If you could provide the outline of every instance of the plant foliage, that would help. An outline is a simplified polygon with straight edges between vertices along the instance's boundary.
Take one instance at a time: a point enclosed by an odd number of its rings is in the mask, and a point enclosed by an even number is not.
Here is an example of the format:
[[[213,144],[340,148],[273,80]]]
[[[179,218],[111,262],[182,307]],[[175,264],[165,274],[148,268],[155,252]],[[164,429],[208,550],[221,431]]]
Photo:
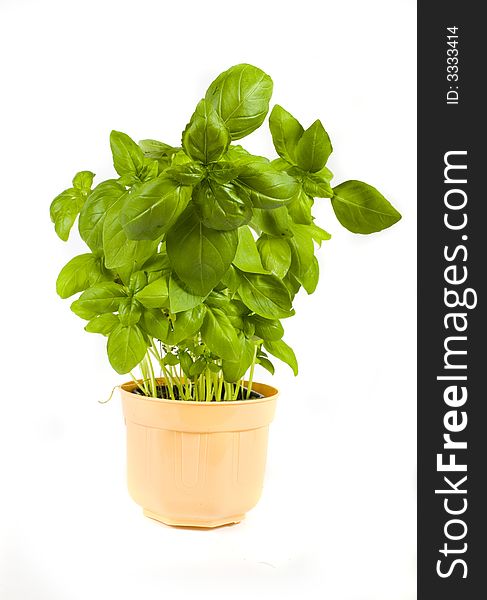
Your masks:
[[[169,397],[198,400],[236,400],[243,379],[248,370],[251,383],[255,363],[274,373],[270,355],[288,364],[296,375],[299,367],[293,350],[283,340],[284,331],[281,321],[293,315],[293,299],[302,287],[311,294],[318,284],[319,270],[315,250],[331,236],[314,222],[312,211],[315,198],[329,198],[339,222],[352,232],[367,234],[389,227],[400,219],[400,214],[374,187],[359,181],[346,181],[333,188],[327,162],[332,152],[330,137],[318,119],[306,131],[296,118],[278,104],[273,107],[268,121],[278,158],[273,160],[253,155],[235,142],[260,127],[268,114],[273,85],[271,78],[256,66],[240,63],[218,76],[198,104],[182,134],[181,147],[154,140],[134,142],[127,134],[112,130],[110,144],[117,177],[93,186],[94,174],[85,170],[76,174],[70,187],[55,198],[49,211],[58,237],[66,241],[78,215],[78,230],[89,251],[73,258],[62,269],[57,280],[57,292],[63,299],[81,293],[71,304],[72,311],[87,322],[85,330],[106,336],[109,362],[120,375],[140,366],[143,377],[141,388],[148,396],[157,394],[154,363],[166,380]]]

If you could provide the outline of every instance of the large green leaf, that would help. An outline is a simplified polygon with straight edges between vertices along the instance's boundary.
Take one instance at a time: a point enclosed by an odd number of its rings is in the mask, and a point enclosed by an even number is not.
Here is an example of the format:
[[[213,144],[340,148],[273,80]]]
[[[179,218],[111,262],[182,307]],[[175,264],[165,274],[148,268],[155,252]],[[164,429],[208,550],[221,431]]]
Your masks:
[[[296,180],[285,172],[276,170],[269,164],[258,163],[254,162],[249,164],[242,168],[237,180],[248,192],[253,205],[258,208],[265,209],[274,209],[281,207],[290,202],[299,193],[300,189],[299,185]]]
[[[84,291],[79,298],[71,304],[71,310],[80,317],[86,319],[91,319],[100,314],[116,312],[118,310],[121,300],[126,297],[126,292],[124,287],[114,282],[102,282]]]
[[[191,197],[191,187],[181,185],[164,175],[143,183],[132,189],[126,198],[120,217],[121,223],[128,238],[132,240],[155,240],[168,231],[185,209]]]
[[[142,332],[137,325],[131,325],[125,326],[121,324],[109,334],[107,345],[107,352],[111,366],[120,374],[128,373],[138,365],[144,357],[147,349],[147,343]]]
[[[127,134],[113,130],[110,135],[110,144],[113,156],[113,160],[114,168],[120,176],[127,174],[139,174],[144,165],[144,154],[142,150]]]
[[[325,165],[332,151],[332,146],[328,134],[319,120],[316,120],[302,135],[296,147],[296,153],[297,165],[305,171],[316,172],[321,170]]]
[[[230,134],[225,123],[209,101],[202,99],[198,104],[196,110],[182,135],[182,144],[185,151],[193,160],[199,161],[205,164],[219,159],[226,151],[230,142]]]
[[[233,264],[241,270],[246,272],[261,273],[268,273],[269,269],[265,269],[262,264],[256,242],[249,227],[245,226],[238,229],[238,245]]]
[[[78,226],[81,237],[93,252],[99,252],[103,250],[103,226],[106,215],[111,206],[125,193],[125,188],[115,180],[107,180],[97,186],[89,196],[80,213]]]
[[[257,241],[257,246],[260,257],[265,268],[280,278],[284,277],[288,270],[291,264],[291,249],[287,239],[270,236],[266,234],[262,234]]]
[[[291,299],[289,293],[286,287],[278,278],[273,275],[267,275],[248,273],[242,271],[238,271],[239,277],[239,282],[238,293],[244,304],[257,314],[266,318],[272,319],[290,317],[292,312]]]
[[[50,214],[51,220],[54,224],[57,235],[64,241],[68,240],[70,231],[85,201],[85,195],[77,188],[71,188],[64,191],[53,200],[50,207]]]
[[[201,334],[203,342],[207,345],[211,352],[221,358],[232,360],[238,360],[241,347],[237,333],[228,317],[222,310],[212,307],[207,308],[201,328]]]
[[[144,240],[129,240],[121,223],[120,217],[126,196],[122,195],[111,207],[106,214],[103,225],[103,245],[106,266],[111,269],[124,268],[129,268],[132,272],[139,270],[144,263],[156,250],[158,245],[158,241]]]
[[[255,344],[241,333],[239,333],[239,339],[241,351],[237,360],[233,361],[225,359],[222,362],[222,370],[226,382],[235,382],[243,378],[243,377],[251,365],[254,357]]]
[[[295,376],[298,374],[298,365],[296,357],[294,352],[290,346],[288,346],[282,339],[277,341],[270,341],[264,342],[264,346],[267,351],[274,356],[289,365],[292,369]]]
[[[220,74],[209,87],[205,97],[218,113],[226,124],[233,140],[239,139],[247,135],[259,127],[263,122],[267,114],[273,87],[272,79],[257,67],[247,64],[239,64]]]
[[[56,283],[56,291],[61,298],[67,298],[78,292],[85,290],[92,284],[103,277],[104,275],[99,259],[91,253],[87,253],[75,257],[68,262],[62,269],[58,276]]]
[[[134,295],[136,299],[147,308],[159,308],[168,307],[169,301],[168,279],[167,276],[163,276],[150,283]]]
[[[238,187],[231,183],[224,184],[220,184],[214,181],[206,180],[201,183],[195,188],[193,196],[193,201],[201,221],[205,226],[211,228],[219,230],[230,230],[235,229],[249,222],[252,216],[252,206],[250,202],[249,194],[243,189]]]
[[[332,205],[338,219],[343,226],[354,233],[369,234],[382,230],[391,226],[401,219],[401,215],[377,189],[361,181],[351,180],[334,187],[334,196],[332,200]]]
[[[194,308],[204,300],[205,296],[194,294],[186,290],[176,276],[172,273],[169,280],[169,297],[170,311],[174,314]]]
[[[195,294],[205,296],[209,293],[220,280],[228,269],[235,255],[238,242],[238,236],[236,230],[226,231],[219,231],[205,227],[201,222],[192,208],[188,208],[168,232],[166,241],[169,258],[177,275],[188,289]]]
[[[279,105],[275,105],[269,118],[269,125],[273,140],[274,145],[277,152],[284,160],[291,164],[296,164],[296,158],[295,153],[297,144],[304,132],[304,130],[300,123],[288,112]]]

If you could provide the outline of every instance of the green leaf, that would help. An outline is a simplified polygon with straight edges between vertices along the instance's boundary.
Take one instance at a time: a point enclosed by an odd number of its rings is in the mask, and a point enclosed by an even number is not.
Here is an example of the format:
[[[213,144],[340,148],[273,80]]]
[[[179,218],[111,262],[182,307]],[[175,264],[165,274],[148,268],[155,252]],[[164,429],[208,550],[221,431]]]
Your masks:
[[[288,270],[291,264],[291,250],[287,239],[270,236],[263,233],[257,241],[257,247],[265,269],[273,273],[280,278],[284,277]]]
[[[333,190],[328,180],[324,179],[316,174],[314,173],[309,173],[304,176],[303,181],[303,189],[305,193],[313,197],[325,198],[329,198],[333,197]]]
[[[159,172],[159,162],[156,160],[148,158],[144,156],[144,160],[142,168],[138,172],[137,176],[140,181],[148,181],[154,179],[158,176]],[[124,175],[121,179],[123,179]]]
[[[124,203],[120,218],[123,228],[129,239],[136,240],[155,240],[168,231],[185,209],[191,197],[191,188],[187,186],[182,186],[164,175],[155,179],[140,184],[129,193]]]
[[[314,256],[312,261],[307,271],[301,276],[300,281],[303,286],[308,294],[312,294],[316,289],[318,283],[319,277],[319,264],[317,258]]]
[[[182,185],[195,186],[206,176],[206,169],[200,164],[191,162],[183,165],[177,165],[166,170],[164,174]]]
[[[201,222],[192,208],[188,208],[168,233],[166,242],[168,255],[172,265],[178,276],[191,292],[198,295],[206,296],[220,280],[228,269],[235,255],[238,242],[238,236],[236,231],[219,231],[205,227]]]
[[[268,358],[263,356],[259,356],[258,359],[258,363],[272,375],[274,375],[275,371],[274,365],[272,363]]]
[[[312,214],[312,208],[315,201],[302,190],[300,192],[287,207],[286,207],[289,215],[294,223],[303,224],[311,224],[313,219]]]
[[[143,264],[142,269],[145,273],[164,272],[169,272],[171,269],[171,265],[163,244],[160,249],[159,252],[153,255]]]
[[[103,250],[103,226],[106,215],[110,207],[126,192],[124,187],[119,184],[116,180],[107,180],[97,186],[88,197],[86,202],[81,210],[78,224],[80,236],[93,252],[99,252]]]
[[[221,161],[208,166],[208,177],[212,180],[216,182],[221,184],[225,184],[230,182],[234,180],[238,175],[240,171],[240,167],[236,164],[232,162]]]
[[[239,139],[247,135],[259,127],[263,122],[267,114],[273,87],[272,79],[261,70],[254,66],[247,64],[239,64],[220,74],[209,87],[205,97],[221,117],[226,124],[233,140]]]
[[[158,309],[145,309],[142,313],[141,319],[139,325],[149,336],[162,341],[165,342],[170,332],[170,323],[167,315]]]
[[[354,233],[368,234],[380,231],[393,225],[401,219],[401,215],[377,189],[361,181],[351,180],[343,183],[334,188],[334,196],[332,200],[332,205],[339,222],[347,229]]]
[[[294,352],[291,347],[286,344],[282,339],[277,341],[273,341],[265,342],[264,345],[265,349],[271,354],[280,360],[284,362],[290,366],[295,376],[298,374],[298,366],[296,357]]]
[[[237,360],[236,361],[232,361],[225,359],[222,362],[222,369],[225,381],[230,382],[235,382],[243,378],[243,377],[253,362],[255,345],[252,341],[247,339],[241,332],[239,335],[240,346],[242,350]]]
[[[171,352],[168,352],[164,357],[163,361],[165,365],[169,365],[174,366],[178,364],[179,364],[179,357]]]
[[[300,282],[305,275],[310,266],[314,256],[314,250],[313,239],[310,232],[308,230],[308,226],[296,224],[293,228],[294,236],[288,241],[291,251],[291,261],[290,270]]]
[[[182,144],[185,151],[192,159],[202,162],[204,164],[218,160],[226,151],[230,142],[230,134],[224,122],[209,101],[202,99],[198,104],[196,110],[182,135]]]
[[[331,235],[323,229],[318,226],[313,222],[306,227],[315,242],[321,247],[322,241],[326,241],[331,239]]]
[[[245,226],[238,229],[238,244],[236,253],[233,262],[233,264],[241,270],[246,272],[261,273],[268,273],[269,270],[263,267],[256,242],[249,227]]]
[[[257,315],[253,315],[247,318],[254,324],[256,336],[264,340],[271,341],[276,341],[282,338],[284,334],[284,330],[282,325],[278,319],[267,319]]]
[[[72,181],[73,187],[79,189],[87,195],[91,190],[92,185],[95,174],[89,171],[79,171],[74,177]]]
[[[189,375],[192,377],[196,377],[198,376],[205,370],[206,366],[206,360],[202,357],[200,357],[192,364],[189,370]]]
[[[320,171],[325,165],[332,151],[332,146],[328,134],[319,120],[316,120],[302,135],[296,147],[296,151],[297,165],[306,171],[315,172]]]
[[[181,283],[173,273],[172,273],[169,280],[169,295],[170,311],[174,314],[191,309],[201,304],[205,297],[201,295],[196,295],[184,289]]]
[[[219,230],[230,230],[235,229],[249,222],[252,216],[252,207],[248,193],[243,189],[236,186],[231,183],[223,184],[219,184],[210,180],[206,180],[199,184],[195,189],[193,195],[193,202],[202,223],[207,227]]]
[[[272,210],[268,210],[254,209],[251,224],[252,228],[256,230],[259,234],[263,232],[276,237],[284,237],[282,238],[292,237],[293,233],[291,227],[292,223],[290,219],[287,207],[283,206]]]
[[[120,374],[128,373],[138,365],[144,357],[147,349],[147,343],[141,330],[135,325],[131,325],[125,326],[121,324],[110,333],[108,338],[107,351],[111,366]]]
[[[105,217],[103,225],[103,246],[105,257],[105,263],[108,269],[113,269],[129,267],[132,272],[139,270],[146,260],[157,251],[158,241],[144,240],[139,241],[133,240],[129,240],[124,230],[120,220],[120,216],[125,200],[126,196],[122,195],[110,208]]]
[[[64,241],[68,240],[70,231],[85,201],[85,195],[77,188],[71,188],[64,191],[53,200],[50,207],[50,214],[51,220],[54,224],[57,235]]]
[[[126,295],[125,287],[113,282],[102,282],[84,291],[79,298],[71,304],[71,310],[80,317],[86,319],[91,319],[100,314],[114,312],[118,310],[121,301]]]
[[[287,163],[296,164],[296,158],[295,153],[297,144],[304,132],[304,130],[300,123],[288,112],[279,105],[275,105],[271,113],[269,120],[269,125],[273,140],[274,146],[277,152]]]
[[[159,308],[168,307],[169,301],[169,293],[167,276],[163,276],[154,281],[135,294],[136,299],[147,308]]]
[[[191,309],[177,314],[172,322],[172,328],[169,328],[167,337],[164,341],[171,346],[179,344],[182,341],[195,335],[201,327],[206,313],[206,309],[205,305],[201,304]]]
[[[82,291],[90,286],[93,275],[100,272],[99,262],[93,254],[87,253],[75,257],[68,262],[62,269],[58,276],[56,283],[56,291],[61,298],[67,298],[78,292]]]
[[[231,264],[227,272],[223,276],[221,280],[221,284],[228,288],[229,292],[233,294],[238,290],[239,282],[238,275],[235,268]]]
[[[238,271],[239,277],[239,283],[238,292],[241,299],[247,307],[259,315],[270,319],[290,317],[292,308],[290,295],[286,287],[278,278],[273,275],[267,275],[248,273],[242,271]]]
[[[237,180],[248,192],[253,205],[258,208],[265,209],[274,209],[281,207],[290,202],[300,191],[299,185],[293,177],[289,176],[286,172],[273,169],[270,165],[261,163],[254,162],[244,167],[240,173]]]
[[[300,282],[293,273],[292,273],[290,269],[282,281],[288,290],[292,299],[297,294],[301,287],[301,283]]]
[[[118,316],[111,313],[106,313],[95,317],[89,321],[85,327],[84,326],[85,331],[92,333],[98,333],[107,336],[119,325],[120,321]]]
[[[142,306],[136,299],[132,297],[133,298],[123,298],[119,306],[119,318],[122,325],[134,325],[138,323],[141,317],[142,311]]]
[[[180,350],[179,355],[179,361],[184,374],[186,377],[191,378],[191,370],[193,365],[193,361],[191,356],[190,356],[188,352],[181,352]]]
[[[138,144],[147,159],[148,158],[159,159],[168,157],[168,158],[180,150],[180,149],[159,141],[151,139],[140,140]]]
[[[132,273],[129,279],[129,289],[133,294],[137,293],[147,286],[148,282],[148,278],[144,266],[144,271],[139,271]]]
[[[140,147],[126,134],[118,131],[112,131],[110,135],[110,144],[113,156],[113,160],[114,168],[120,176],[128,174],[138,175],[144,166],[144,154]]]
[[[241,347],[237,333],[226,314],[222,310],[208,306],[206,312],[201,328],[201,334],[203,342],[207,345],[211,352],[221,358],[232,360],[238,360]]]

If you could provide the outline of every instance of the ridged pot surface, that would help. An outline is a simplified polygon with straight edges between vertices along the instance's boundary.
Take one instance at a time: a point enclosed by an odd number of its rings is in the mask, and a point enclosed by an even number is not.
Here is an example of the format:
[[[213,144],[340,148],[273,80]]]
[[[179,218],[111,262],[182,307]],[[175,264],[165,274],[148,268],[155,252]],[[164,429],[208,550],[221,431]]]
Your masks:
[[[210,527],[239,522],[260,498],[263,482],[266,461],[269,424],[273,419],[278,391],[269,385],[254,383],[252,389],[264,396],[260,399],[226,402],[198,402],[165,400],[149,398],[132,393],[136,386],[132,381],[120,387],[127,432],[127,465],[128,487],[131,497],[143,508],[146,515],[170,525]]]

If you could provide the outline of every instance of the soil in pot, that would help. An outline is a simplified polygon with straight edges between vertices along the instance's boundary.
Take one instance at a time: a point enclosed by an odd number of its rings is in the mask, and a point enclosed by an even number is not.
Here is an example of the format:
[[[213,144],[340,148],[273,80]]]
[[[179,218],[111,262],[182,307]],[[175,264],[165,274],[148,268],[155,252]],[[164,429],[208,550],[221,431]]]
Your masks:
[[[251,391],[249,398],[247,398],[247,389],[242,386],[239,390],[236,400],[247,400],[259,399],[264,397],[263,395],[255,391]],[[168,386],[164,385],[157,385],[157,393],[156,397],[160,399],[171,399],[171,397]],[[181,400],[177,386],[173,386],[173,392],[175,400]],[[140,388],[135,388],[137,389],[132,390],[132,393],[143,396],[145,395]],[[211,402],[215,402],[216,400],[214,396],[211,400]]]

